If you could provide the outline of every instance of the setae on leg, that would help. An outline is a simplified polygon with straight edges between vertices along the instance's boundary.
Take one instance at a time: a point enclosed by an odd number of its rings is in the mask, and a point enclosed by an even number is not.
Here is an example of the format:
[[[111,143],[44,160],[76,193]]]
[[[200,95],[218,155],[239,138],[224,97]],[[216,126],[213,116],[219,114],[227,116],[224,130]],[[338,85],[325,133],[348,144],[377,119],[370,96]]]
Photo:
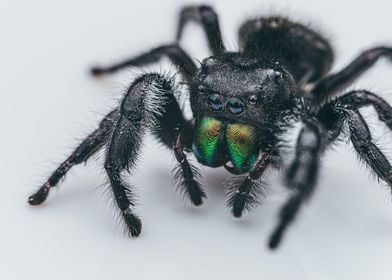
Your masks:
[[[272,157],[270,153],[266,152],[267,153],[263,153],[260,159],[252,170],[245,179],[242,176],[237,179],[235,176],[229,183],[228,194],[229,198],[227,202],[228,207],[231,209],[233,215],[237,218],[241,217],[243,212],[245,209],[249,210],[259,203],[258,196],[263,194],[260,179],[266,169],[271,165]]]
[[[357,110],[345,110],[345,114],[347,118],[348,123],[350,132],[350,138],[352,142],[355,149],[359,155],[368,165],[375,173],[380,179],[384,181],[392,188],[392,167],[389,161],[376,145],[372,142],[372,138],[368,127],[366,123],[363,118]]]
[[[365,51],[347,66],[337,73],[331,74],[322,79],[317,83],[312,91],[312,95],[314,94],[316,101],[320,103],[329,98],[334,94],[343,88],[347,87],[362,75],[366,71],[370,69],[381,57],[385,57],[392,61],[392,48],[382,46]]]
[[[88,158],[104,146],[108,139],[111,131],[112,125],[117,114],[117,110],[114,110],[105,117],[101,123],[98,129],[88,136],[74,151],[52,174],[39,190],[32,195],[28,198],[28,203],[31,205],[38,205],[44,202],[48,195],[51,188],[56,186],[58,183],[74,165],[76,165],[88,160]]]
[[[202,204],[203,200],[206,196],[201,184],[199,181],[201,176],[199,170],[187,160],[187,158],[184,152],[184,142],[181,133],[177,138],[173,150],[176,158],[179,164],[175,170],[175,174],[174,179],[179,187],[183,192],[191,201],[196,207]]]
[[[383,122],[392,130],[392,107],[383,99],[377,95],[371,92],[364,90],[358,90],[356,91],[352,91],[348,93],[343,95],[334,101],[335,106],[337,110],[342,109],[358,109],[365,106],[373,106],[380,120]]]
[[[114,197],[122,216],[127,230],[130,236],[136,237],[140,234],[142,224],[140,218],[135,215],[134,210],[135,205],[133,187],[126,183],[122,176],[124,171],[131,172],[135,166],[141,142],[147,129],[156,125],[158,116],[162,115],[166,100],[163,88],[170,83],[158,74],[146,74],[139,78],[131,85],[122,102],[119,109],[119,116],[116,122],[108,144],[105,164],[105,168]]]
[[[162,58],[165,57],[169,58],[172,63],[177,66],[186,79],[190,79],[197,70],[196,66],[190,57],[186,54],[184,50],[175,44],[170,45],[166,45],[158,47],[140,55],[119,63],[106,67],[93,67],[90,72],[95,76],[114,73],[126,67],[135,66],[142,66],[157,62]]]
[[[310,196],[313,192],[315,187],[319,169],[319,157],[324,150],[326,145],[327,136],[325,130],[320,124],[307,122],[305,127],[301,131],[297,143],[295,158],[288,170],[286,176],[286,185],[294,191],[294,192],[280,211],[279,221],[277,226],[270,237],[269,246],[272,249],[277,248],[285,232],[296,216],[301,206]]]

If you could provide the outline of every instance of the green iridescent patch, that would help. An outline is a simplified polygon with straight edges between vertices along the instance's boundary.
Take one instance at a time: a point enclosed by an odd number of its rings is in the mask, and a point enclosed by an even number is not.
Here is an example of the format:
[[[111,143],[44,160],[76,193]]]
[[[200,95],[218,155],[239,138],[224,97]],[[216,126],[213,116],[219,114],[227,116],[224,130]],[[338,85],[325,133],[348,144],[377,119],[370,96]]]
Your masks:
[[[245,124],[237,123],[229,124],[226,129],[226,137],[228,152],[232,163],[236,167],[240,169],[247,169],[254,164],[257,158],[258,154],[257,148],[256,141],[255,129],[251,126]]]
[[[195,144],[197,156],[203,161],[207,163],[212,163],[216,152],[219,139],[222,129],[222,123],[218,120],[211,117],[206,117],[201,119],[200,123],[196,131],[195,138]]]

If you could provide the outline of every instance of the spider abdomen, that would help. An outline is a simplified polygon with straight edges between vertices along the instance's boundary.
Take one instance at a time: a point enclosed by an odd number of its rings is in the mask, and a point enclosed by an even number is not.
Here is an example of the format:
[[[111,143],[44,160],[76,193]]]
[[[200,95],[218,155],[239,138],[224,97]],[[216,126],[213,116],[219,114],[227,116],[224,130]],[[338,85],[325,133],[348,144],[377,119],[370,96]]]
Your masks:
[[[193,144],[193,150],[198,161],[203,164],[212,167],[216,167],[221,166],[230,161],[235,171],[241,173],[247,172],[252,168],[256,161],[258,156],[259,150],[256,139],[255,128],[247,124],[241,123],[236,123],[228,122],[211,117],[203,117],[198,124],[195,132],[195,136]]]
[[[330,70],[333,60],[333,52],[328,40],[323,37],[320,33],[313,30],[307,26],[280,16],[272,16],[268,17],[262,17],[255,19],[246,21],[241,27],[239,31],[240,39],[240,44],[243,52],[261,56],[261,55],[280,60],[286,64],[289,68],[296,81],[300,83],[309,82],[313,82],[320,78]]]

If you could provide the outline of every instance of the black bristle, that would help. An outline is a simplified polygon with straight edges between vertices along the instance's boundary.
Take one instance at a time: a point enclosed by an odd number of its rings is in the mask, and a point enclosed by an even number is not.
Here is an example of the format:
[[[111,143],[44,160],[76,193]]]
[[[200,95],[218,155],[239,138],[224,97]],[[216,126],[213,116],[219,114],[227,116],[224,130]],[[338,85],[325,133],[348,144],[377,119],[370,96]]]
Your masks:
[[[244,210],[250,211],[261,204],[260,196],[264,197],[264,188],[263,184],[261,180],[250,180],[245,176],[237,176],[239,177],[234,177],[229,180],[225,187],[227,198],[228,196],[227,205],[231,210],[234,216],[238,218],[242,216]]]

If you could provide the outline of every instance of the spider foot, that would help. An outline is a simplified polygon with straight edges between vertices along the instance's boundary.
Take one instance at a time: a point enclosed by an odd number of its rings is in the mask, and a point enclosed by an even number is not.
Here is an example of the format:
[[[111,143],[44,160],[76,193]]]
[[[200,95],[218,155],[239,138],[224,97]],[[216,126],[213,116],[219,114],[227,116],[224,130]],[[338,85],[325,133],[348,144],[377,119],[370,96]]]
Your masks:
[[[273,250],[277,248],[279,245],[282,239],[283,235],[283,233],[285,229],[283,226],[279,226],[279,228],[277,228],[270,238],[268,245],[269,248]]]
[[[142,223],[140,218],[135,215],[128,209],[124,211],[123,211],[122,215],[126,226],[126,229],[130,238],[134,237],[134,238],[139,236],[141,232],[142,227]]]
[[[229,181],[227,189],[227,193],[228,197],[227,204],[235,218],[240,218],[245,210],[249,211],[261,204],[260,203],[259,196],[263,196],[263,192],[262,188],[261,181],[251,179],[248,175],[247,177],[240,176],[239,177],[235,177]]]
[[[43,185],[41,188],[28,198],[28,203],[31,205],[39,205],[43,203],[46,199],[49,193],[50,187],[48,184]]]
[[[204,199],[207,197],[204,191],[203,191],[198,183],[194,181],[192,184],[190,184],[188,191],[190,199],[193,205],[197,206],[201,206],[203,202],[203,198]]]
[[[185,159],[182,163],[174,168],[174,175],[173,182],[177,187],[183,194],[184,198],[188,198],[194,206],[198,206],[202,205],[204,199],[207,197],[202,185],[199,181],[201,176],[199,171],[196,167],[192,165]]]
[[[108,73],[108,70],[104,68],[100,67],[92,67],[90,70],[91,75],[95,77],[103,76],[104,75]]]
[[[246,206],[246,204],[249,199],[249,195],[247,193],[239,192],[238,192],[234,194],[234,196],[230,199],[229,203],[231,207],[231,211],[234,217],[236,218],[240,218]]]

